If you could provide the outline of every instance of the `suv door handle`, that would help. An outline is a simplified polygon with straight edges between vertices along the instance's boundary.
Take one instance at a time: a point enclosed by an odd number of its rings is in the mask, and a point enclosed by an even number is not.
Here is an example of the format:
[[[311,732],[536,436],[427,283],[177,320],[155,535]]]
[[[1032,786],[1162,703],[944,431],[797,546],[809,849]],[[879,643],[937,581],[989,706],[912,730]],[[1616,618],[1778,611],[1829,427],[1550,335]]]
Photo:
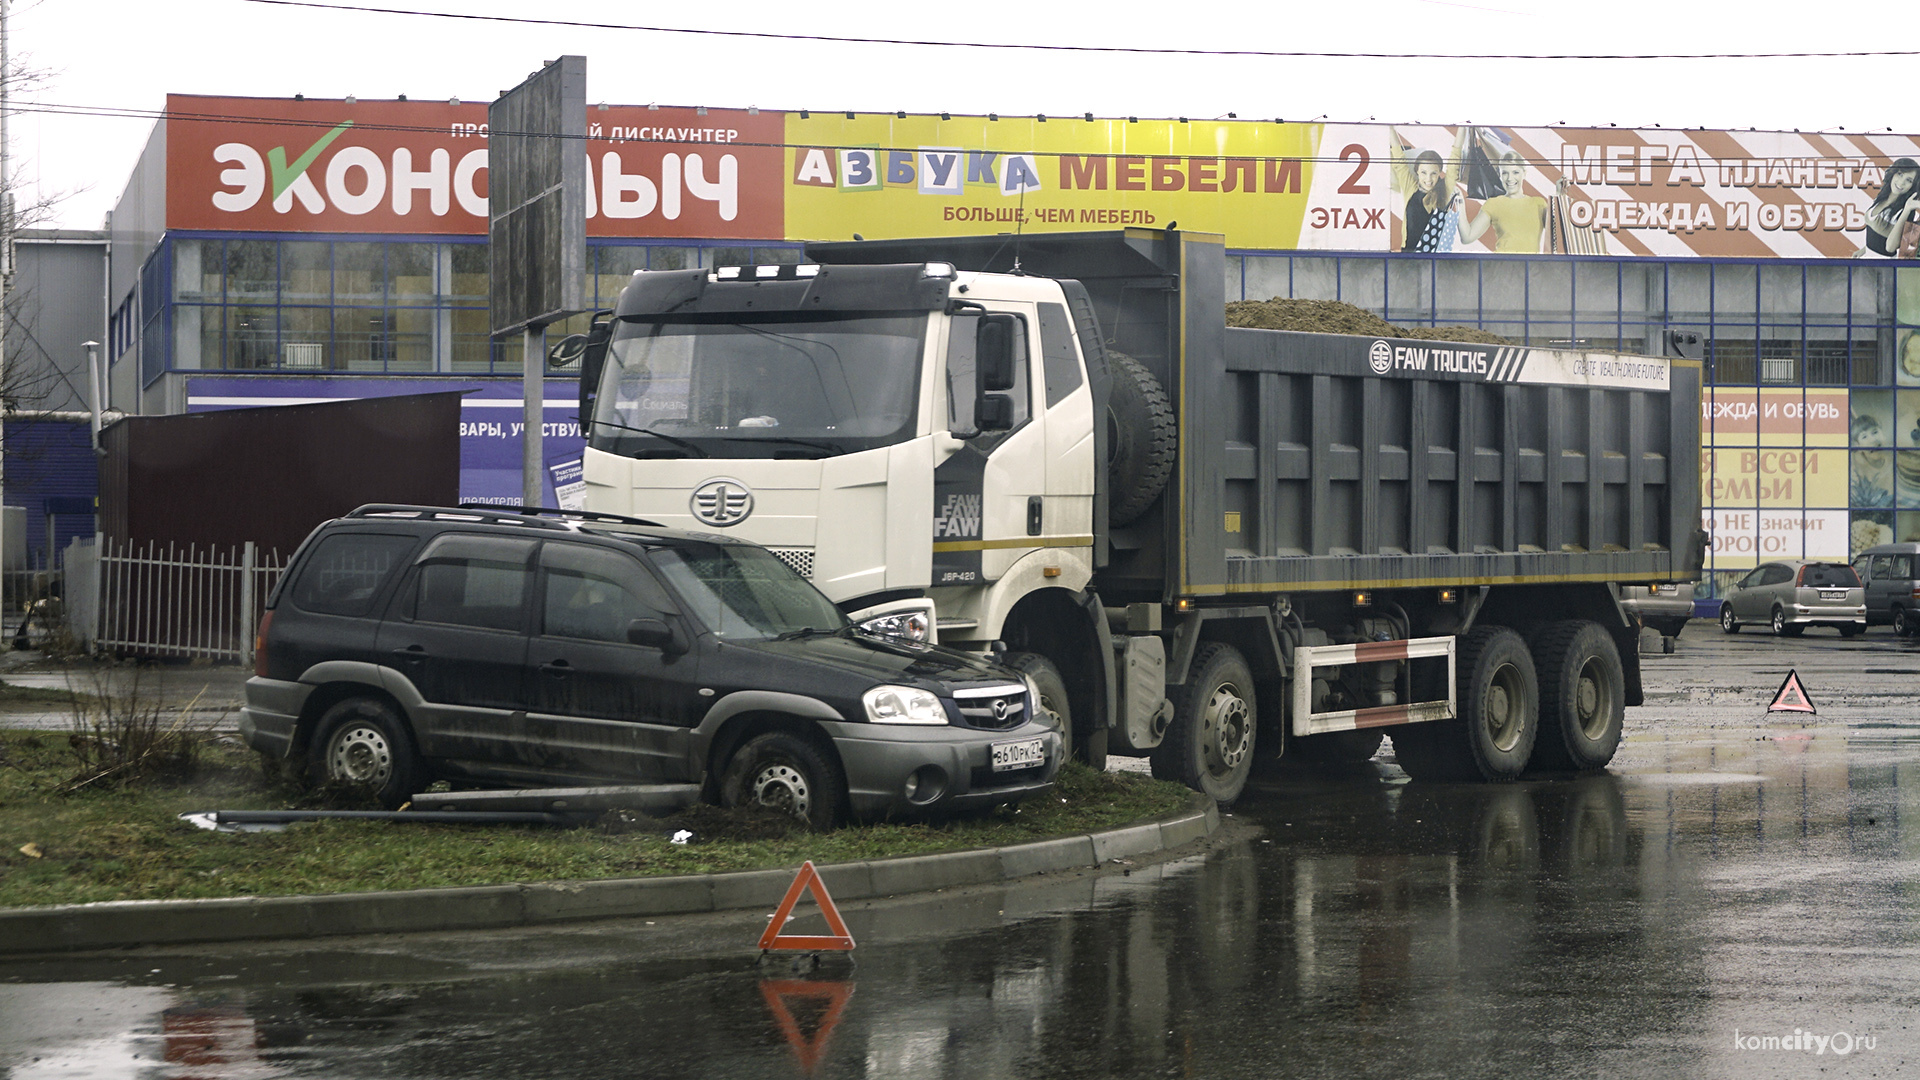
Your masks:
[[[564,659],[559,659],[540,665],[540,670],[551,676],[558,677],[563,677],[571,673],[571,665]]]
[[[403,648],[393,650],[394,655],[407,660],[418,660],[425,659],[427,654],[423,645],[414,644]]]

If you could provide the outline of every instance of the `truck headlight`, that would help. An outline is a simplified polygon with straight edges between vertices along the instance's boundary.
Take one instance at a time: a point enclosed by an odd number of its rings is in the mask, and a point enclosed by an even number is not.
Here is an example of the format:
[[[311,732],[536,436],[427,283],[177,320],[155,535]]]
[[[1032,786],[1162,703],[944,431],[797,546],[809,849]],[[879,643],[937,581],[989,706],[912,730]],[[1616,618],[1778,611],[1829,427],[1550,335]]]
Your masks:
[[[949,723],[946,711],[936,696],[923,690],[900,686],[878,686],[866,692],[862,700],[869,721],[882,724],[945,725]]]
[[[874,617],[858,624],[858,629],[864,633],[887,636],[923,643],[929,641],[931,634],[931,619],[925,611],[907,611]]]

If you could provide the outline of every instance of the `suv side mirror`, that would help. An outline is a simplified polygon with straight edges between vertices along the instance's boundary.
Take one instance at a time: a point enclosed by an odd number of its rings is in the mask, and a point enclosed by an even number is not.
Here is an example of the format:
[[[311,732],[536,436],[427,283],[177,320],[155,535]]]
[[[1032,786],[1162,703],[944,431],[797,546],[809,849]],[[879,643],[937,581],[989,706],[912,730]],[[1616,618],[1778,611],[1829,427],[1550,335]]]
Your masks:
[[[975,359],[978,390],[982,395],[1013,390],[1016,381],[1015,362],[1013,343],[1017,328],[1017,317],[1010,314],[993,313],[980,316],[976,332]]]
[[[686,651],[674,630],[665,620],[654,618],[633,619],[628,625],[626,636],[629,643],[656,648],[671,654],[677,654]]]

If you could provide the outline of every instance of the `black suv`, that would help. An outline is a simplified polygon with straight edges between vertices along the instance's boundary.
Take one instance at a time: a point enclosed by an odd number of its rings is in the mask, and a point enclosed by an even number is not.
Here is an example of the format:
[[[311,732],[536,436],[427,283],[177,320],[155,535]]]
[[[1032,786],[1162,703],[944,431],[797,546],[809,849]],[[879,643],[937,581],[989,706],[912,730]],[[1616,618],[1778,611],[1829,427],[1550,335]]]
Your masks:
[[[539,515],[470,509],[371,505],[319,526],[302,545],[267,604],[241,729],[248,744],[271,760],[312,778],[370,784],[387,806],[398,806],[437,778],[504,787],[562,784],[701,784],[708,798],[730,805],[757,802],[782,807],[822,828],[842,819],[1015,801],[1049,786],[1061,760],[1061,737],[1024,676],[971,654],[859,630],[814,587],[757,544],[594,515]]]

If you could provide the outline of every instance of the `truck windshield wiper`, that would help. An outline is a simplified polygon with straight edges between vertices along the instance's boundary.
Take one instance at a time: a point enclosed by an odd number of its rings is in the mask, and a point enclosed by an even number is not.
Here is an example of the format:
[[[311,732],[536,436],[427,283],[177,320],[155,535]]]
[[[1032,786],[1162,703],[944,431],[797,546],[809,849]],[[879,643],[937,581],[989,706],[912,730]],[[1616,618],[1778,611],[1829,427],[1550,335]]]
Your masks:
[[[835,445],[786,436],[761,436],[757,437],[732,436],[723,438],[724,441],[755,443],[772,442],[784,443],[796,446],[824,451],[830,456],[844,454],[846,449]]]
[[[785,641],[818,636],[841,636],[852,629],[852,625],[848,624],[839,627],[825,628],[804,627],[777,635],[771,640],[778,641]]]
[[[697,457],[706,458],[711,456],[708,452],[686,439],[665,434],[648,428],[624,425],[616,422],[601,420],[594,420],[593,427],[604,426],[620,430],[652,436],[687,451]]]

